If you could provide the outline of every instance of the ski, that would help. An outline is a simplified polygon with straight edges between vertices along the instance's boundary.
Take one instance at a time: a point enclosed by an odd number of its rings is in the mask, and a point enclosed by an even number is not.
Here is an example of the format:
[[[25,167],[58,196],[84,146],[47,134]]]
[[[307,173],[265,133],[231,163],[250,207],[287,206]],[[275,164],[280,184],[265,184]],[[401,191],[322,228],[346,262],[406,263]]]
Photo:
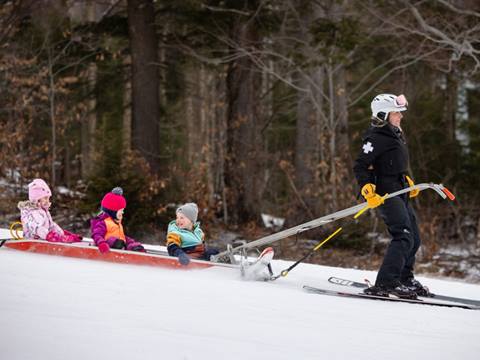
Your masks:
[[[303,288],[306,292],[330,296],[345,297],[347,298],[360,299],[376,300],[381,301],[398,302],[414,304],[426,305],[443,307],[458,308],[476,310],[480,310],[479,306],[457,303],[443,303],[429,300],[419,299],[407,299],[395,297],[386,297],[371,295],[360,293],[352,293],[330,290],[323,289],[306,285],[304,285]]]
[[[430,296],[426,297],[419,297],[422,299],[433,299],[437,300],[454,302],[459,303],[471,305],[480,307],[480,300],[471,299],[465,298],[461,298],[449,296],[430,293]],[[358,282],[340,278],[334,277],[330,277],[328,280],[329,282],[337,285],[354,287],[364,289],[368,287],[367,283]]]

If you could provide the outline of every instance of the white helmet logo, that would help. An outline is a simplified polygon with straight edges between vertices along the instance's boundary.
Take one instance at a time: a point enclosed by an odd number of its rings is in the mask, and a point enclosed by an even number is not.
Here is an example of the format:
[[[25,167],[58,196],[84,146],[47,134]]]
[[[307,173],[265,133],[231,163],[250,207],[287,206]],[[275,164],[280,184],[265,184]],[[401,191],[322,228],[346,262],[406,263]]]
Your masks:
[[[374,149],[371,142],[366,142],[368,143],[364,144],[362,148],[363,148],[363,152],[366,154],[370,153],[368,152],[373,152]]]

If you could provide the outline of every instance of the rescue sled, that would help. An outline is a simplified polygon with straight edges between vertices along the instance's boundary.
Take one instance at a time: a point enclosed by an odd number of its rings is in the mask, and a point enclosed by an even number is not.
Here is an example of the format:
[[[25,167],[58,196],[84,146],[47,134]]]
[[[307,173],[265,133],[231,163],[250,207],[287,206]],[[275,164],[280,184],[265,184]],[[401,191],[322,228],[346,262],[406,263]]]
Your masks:
[[[39,240],[20,239],[22,240],[10,240],[2,241],[4,247],[21,251],[43,254],[61,256],[75,258],[126,264],[141,265],[168,268],[189,269],[203,269],[215,266],[220,267],[234,268],[238,269],[239,265],[230,264],[191,259],[190,263],[186,266],[181,265],[176,257],[169,256],[166,252],[155,250],[147,250],[147,252],[138,252],[112,249],[107,253],[103,254],[98,251],[98,248],[91,243],[83,241],[78,243],[56,243]]]

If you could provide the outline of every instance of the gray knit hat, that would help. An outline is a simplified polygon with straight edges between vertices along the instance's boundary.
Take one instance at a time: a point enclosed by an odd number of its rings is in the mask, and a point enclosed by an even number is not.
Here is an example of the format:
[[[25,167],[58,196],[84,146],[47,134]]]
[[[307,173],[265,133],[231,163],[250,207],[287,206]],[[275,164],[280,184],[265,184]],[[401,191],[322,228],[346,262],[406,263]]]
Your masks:
[[[198,208],[197,204],[193,203],[188,203],[181,205],[176,211],[176,213],[181,213],[187,217],[192,223],[196,223],[197,222],[198,214]]]

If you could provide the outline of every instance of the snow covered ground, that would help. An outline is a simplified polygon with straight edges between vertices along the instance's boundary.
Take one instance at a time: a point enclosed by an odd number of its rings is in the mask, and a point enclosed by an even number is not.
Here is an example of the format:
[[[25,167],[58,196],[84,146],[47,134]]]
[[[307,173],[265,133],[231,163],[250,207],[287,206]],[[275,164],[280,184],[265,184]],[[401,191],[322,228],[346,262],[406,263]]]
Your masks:
[[[366,277],[375,280],[374,272],[301,264],[286,277],[271,283],[243,281],[236,270],[223,268],[186,271],[107,263],[27,253],[0,248],[0,359],[10,360],[47,359],[103,359],[250,359],[449,359],[478,359],[480,352],[480,311],[332,297],[305,293],[302,289],[303,284],[336,289],[326,281],[332,275],[361,281]],[[460,282],[418,277],[435,292],[462,297],[480,298],[480,286]],[[272,265],[277,272],[287,267],[291,262],[276,260]]]

